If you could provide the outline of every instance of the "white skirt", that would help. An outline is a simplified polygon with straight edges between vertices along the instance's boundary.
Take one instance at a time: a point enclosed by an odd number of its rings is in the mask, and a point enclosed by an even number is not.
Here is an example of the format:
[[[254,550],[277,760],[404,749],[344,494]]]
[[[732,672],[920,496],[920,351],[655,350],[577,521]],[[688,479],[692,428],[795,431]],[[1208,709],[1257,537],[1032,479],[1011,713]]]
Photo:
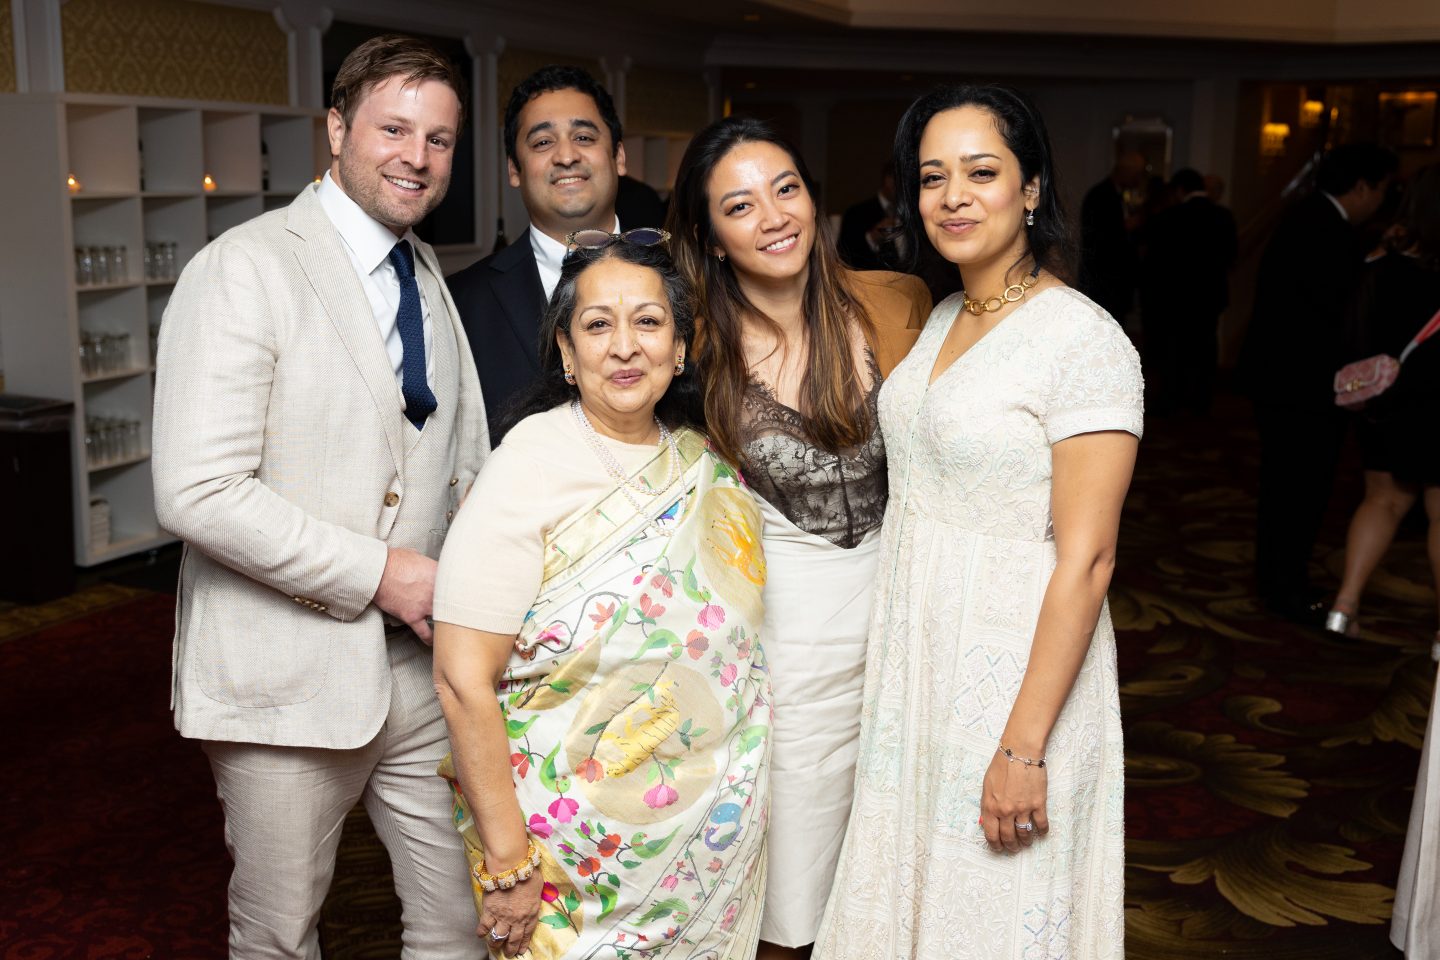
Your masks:
[[[785,947],[802,946],[814,942],[833,880],[853,797],[870,607],[878,556],[879,530],[870,531],[856,547],[848,550],[800,529],[769,503],[758,497],[764,519],[763,542],[767,565],[763,643],[772,677],[774,704],[770,785],[769,867],[761,940]]]
[[[1424,742],[1407,835],[1395,896],[1390,940],[1403,952],[1408,960],[1437,960],[1440,956],[1440,738],[1440,673],[1437,669],[1437,681]]]

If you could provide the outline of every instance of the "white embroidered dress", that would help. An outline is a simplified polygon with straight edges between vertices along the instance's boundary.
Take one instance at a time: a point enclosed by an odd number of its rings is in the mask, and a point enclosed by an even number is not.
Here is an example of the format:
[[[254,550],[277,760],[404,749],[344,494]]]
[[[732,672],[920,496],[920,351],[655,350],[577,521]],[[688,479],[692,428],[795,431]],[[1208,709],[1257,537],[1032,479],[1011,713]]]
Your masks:
[[[1076,434],[1106,430],[1142,431],[1142,383],[1138,356],[1118,325],[1096,304],[1066,287],[1033,294],[927,386],[934,361],[962,303],[958,295],[937,306],[915,348],[884,384],[879,410],[889,456],[890,500],[884,523],[870,634],[855,800],[836,880],[816,949],[816,960],[1123,960],[1123,756],[1114,637],[1108,606],[1103,606],[1092,644],[1048,744],[1050,834],[1018,854],[990,852],[978,822],[982,782],[1023,677],[1042,600],[1056,561],[1050,510],[1051,445]]]

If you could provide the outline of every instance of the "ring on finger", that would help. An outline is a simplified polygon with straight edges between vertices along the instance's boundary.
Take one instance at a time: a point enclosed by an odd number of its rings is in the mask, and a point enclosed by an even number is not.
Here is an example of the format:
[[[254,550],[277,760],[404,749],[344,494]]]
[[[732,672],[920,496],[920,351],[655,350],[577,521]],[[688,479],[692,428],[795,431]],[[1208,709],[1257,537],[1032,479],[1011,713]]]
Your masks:
[[[1014,823],[1017,830],[1023,831],[1028,833],[1034,831],[1035,827],[1033,822],[1020,823],[1018,821]]]
[[[493,929],[489,932],[488,937],[492,940],[499,942],[508,939],[508,934],[499,934]]]

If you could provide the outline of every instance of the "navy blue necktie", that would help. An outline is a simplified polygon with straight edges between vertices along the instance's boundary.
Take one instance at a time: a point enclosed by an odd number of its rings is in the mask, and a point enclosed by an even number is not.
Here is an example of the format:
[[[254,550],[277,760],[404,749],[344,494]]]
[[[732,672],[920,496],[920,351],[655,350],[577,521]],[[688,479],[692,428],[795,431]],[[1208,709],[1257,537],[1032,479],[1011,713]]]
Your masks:
[[[406,416],[416,428],[423,430],[426,417],[437,408],[437,401],[427,382],[422,309],[414,267],[413,254],[409,242],[401,239],[390,251],[389,258],[398,276],[401,296],[397,316],[397,324],[402,344],[402,393],[406,406]]]

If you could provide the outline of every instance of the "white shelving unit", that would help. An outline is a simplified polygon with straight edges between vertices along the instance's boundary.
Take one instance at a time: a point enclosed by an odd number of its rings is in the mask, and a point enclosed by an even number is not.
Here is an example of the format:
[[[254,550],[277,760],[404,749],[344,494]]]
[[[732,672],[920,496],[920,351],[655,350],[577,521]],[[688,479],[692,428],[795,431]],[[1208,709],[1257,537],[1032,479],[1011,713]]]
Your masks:
[[[0,338],[5,350],[7,391],[73,400],[73,502],[76,564],[89,566],[170,542],[156,522],[148,451],[152,421],[154,358],[149,355],[150,328],[159,324],[175,281],[145,279],[144,250],[146,243],[175,243],[177,271],[211,238],[263,212],[285,205],[328,166],[328,147],[321,112],[277,107],[95,96],[0,94],[0,121],[25,144],[0,156],[0,198],[10,230],[0,231]],[[86,463],[85,418],[99,415],[139,420],[142,452],[96,466]],[[79,361],[82,336],[88,333],[129,334],[130,360],[121,371],[86,376]],[[127,247],[127,276],[106,284],[82,286],[76,282],[75,247]],[[99,497],[109,502],[111,535],[107,542],[91,542],[90,503]],[[80,182],[78,192],[67,189],[67,173]]]

